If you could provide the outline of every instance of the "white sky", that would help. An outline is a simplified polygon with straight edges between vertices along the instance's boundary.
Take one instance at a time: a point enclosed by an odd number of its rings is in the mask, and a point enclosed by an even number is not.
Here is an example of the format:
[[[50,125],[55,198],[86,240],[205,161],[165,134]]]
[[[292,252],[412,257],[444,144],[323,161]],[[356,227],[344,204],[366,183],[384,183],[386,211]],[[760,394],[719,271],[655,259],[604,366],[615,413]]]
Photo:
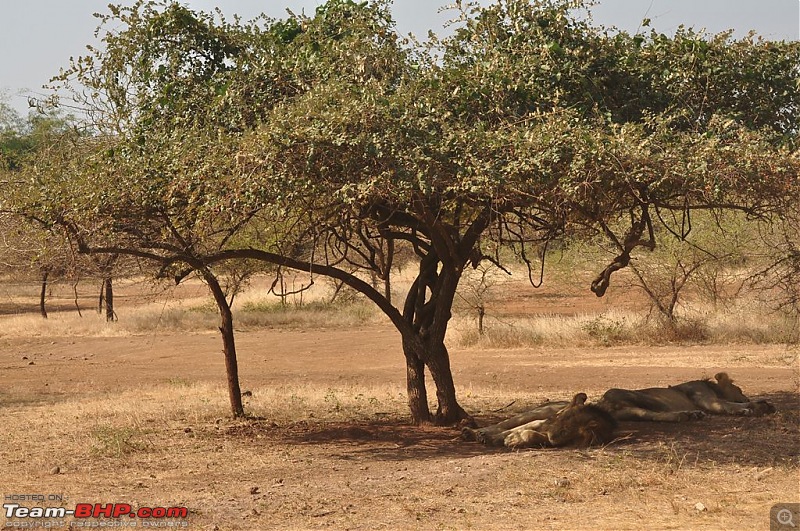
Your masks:
[[[27,92],[42,94],[41,87],[63,67],[68,65],[70,57],[83,55],[86,45],[96,42],[93,34],[98,22],[91,14],[106,11],[109,0],[0,0],[0,101],[5,100],[21,113],[27,112]],[[652,27],[661,32],[672,33],[679,24],[706,29],[712,33],[734,28],[737,36],[743,36],[751,29],[767,38],[777,40],[800,40],[800,0],[600,0],[593,11],[595,22],[607,26],[614,26],[634,32],[645,17],[650,18]],[[182,2],[197,10],[210,10],[218,6],[228,16],[237,13],[248,20],[263,11],[273,17],[283,17],[287,7],[298,13],[305,8],[307,14],[313,14],[314,8],[324,2],[316,0],[186,0]],[[451,15],[437,12],[440,5],[451,2],[447,0],[394,0],[393,11],[400,32],[426,36],[428,28],[438,32]],[[131,0],[110,0],[116,3],[131,4]],[[491,0],[480,0],[485,5]]]

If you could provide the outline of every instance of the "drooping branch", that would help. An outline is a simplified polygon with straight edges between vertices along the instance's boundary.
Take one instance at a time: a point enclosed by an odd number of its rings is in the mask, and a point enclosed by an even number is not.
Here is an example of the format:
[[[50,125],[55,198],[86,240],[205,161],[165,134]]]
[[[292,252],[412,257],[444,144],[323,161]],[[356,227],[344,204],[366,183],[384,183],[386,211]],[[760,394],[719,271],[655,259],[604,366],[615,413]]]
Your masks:
[[[610,284],[611,275],[615,272],[628,266],[631,258],[630,253],[637,247],[643,247],[650,250],[655,249],[655,240],[652,223],[648,210],[648,204],[643,202],[640,206],[641,210],[641,218],[636,220],[631,210],[631,226],[621,244],[616,238],[613,233],[604,222],[600,223],[604,230],[617,244],[620,248],[621,252],[595,279],[591,284],[591,290],[598,297],[603,297]],[[648,232],[648,239],[641,239],[646,228]]]

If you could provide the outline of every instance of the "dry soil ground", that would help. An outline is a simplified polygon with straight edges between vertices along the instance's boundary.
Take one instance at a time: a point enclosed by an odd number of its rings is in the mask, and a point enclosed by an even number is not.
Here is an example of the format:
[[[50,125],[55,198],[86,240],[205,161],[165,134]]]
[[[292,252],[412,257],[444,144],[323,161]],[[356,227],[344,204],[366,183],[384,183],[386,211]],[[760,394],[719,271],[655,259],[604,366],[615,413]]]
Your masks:
[[[189,507],[189,518],[171,523],[206,529],[769,529],[770,506],[778,502],[800,502],[800,406],[796,352],[781,345],[558,347],[495,350],[453,348],[454,374],[462,402],[482,424],[503,418],[547,399],[563,399],[583,390],[596,399],[606,388],[666,385],[712,375],[725,368],[750,396],[771,399],[779,412],[764,418],[715,417],[681,425],[622,424],[619,439],[605,448],[507,451],[461,441],[457,430],[406,425],[404,399],[404,368],[398,335],[385,324],[370,324],[342,329],[246,330],[237,335],[241,376],[248,412],[256,418],[245,421],[228,420],[222,355],[217,334],[165,332],[151,335],[112,337],[29,337],[0,335],[0,494],[8,495],[63,495],[63,501],[48,503],[74,509],[76,503],[128,503],[135,507]]]

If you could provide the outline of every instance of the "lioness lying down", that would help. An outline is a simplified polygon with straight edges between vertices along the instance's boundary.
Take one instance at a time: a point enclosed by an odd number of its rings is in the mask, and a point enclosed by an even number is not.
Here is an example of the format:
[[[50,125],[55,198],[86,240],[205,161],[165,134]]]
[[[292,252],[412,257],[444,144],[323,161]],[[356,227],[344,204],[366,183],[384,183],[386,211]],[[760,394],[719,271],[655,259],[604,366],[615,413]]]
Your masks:
[[[485,444],[513,448],[542,447],[556,447],[574,445],[583,447],[595,444],[604,444],[612,440],[616,422],[607,412],[595,406],[585,404],[588,395],[579,392],[571,402],[548,402],[520,415],[488,427],[478,429],[464,428],[461,435],[468,440],[476,440]]]
[[[726,415],[746,415],[759,416],[775,412],[774,406],[763,400],[751,401],[724,371],[715,375],[716,382],[707,379],[691,381],[666,388],[652,388],[637,390],[613,389],[608,390],[597,404],[598,407],[608,412],[617,420],[677,422],[701,418],[707,414]]]
[[[715,375],[716,382],[707,379],[691,381],[666,388],[652,388],[637,390],[609,389],[596,405],[585,404],[587,396],[583,393],[576,394],[571,402],[561,401],[547,402],[529,411],[493,425],[480,429],[464,428],[461,433],[464,439],[478,441],[488,445],[518,448],[537,446],[555,446],[604,444],[612,440],[617,421],[627,420],[677,422],[702,418],[707,414],[759,416],[775,412],[774,406],[765,400],[751,401],[724,371]]]

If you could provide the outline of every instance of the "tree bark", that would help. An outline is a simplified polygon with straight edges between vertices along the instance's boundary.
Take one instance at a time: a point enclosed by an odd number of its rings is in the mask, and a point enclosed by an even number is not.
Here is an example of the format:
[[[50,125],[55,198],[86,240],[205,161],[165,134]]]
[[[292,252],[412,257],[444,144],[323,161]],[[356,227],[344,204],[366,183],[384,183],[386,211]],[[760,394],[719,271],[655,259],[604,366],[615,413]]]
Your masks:
[[[459,404],[457,400],[456,391],[451,369],[448,352],[443,342],[429,347],[429,355],[426,364],[435,383],[438,406],[435,418],[436,425],[454,425],[465,421],[470,424],[474,422],[472,418]]]
[[[408,403],[413,423],[417,425],[430,424],[432,420],[428,404],[427,393],[425,382],[425,365],[422,358],[424,354],[422,345],[418,338],[410,337],[409,338],[403,337],[403,351],[406,359],[407,379],[407,389]]]
[[[228,389],[231,411],[235,418],[245,416],[243,407],[238,374],[238,365],[235,345],[232,312],[224,292],[217,279],[212,272],[206,269],[201,272],[211,290],[218,307],[221,319],[221,324],[219,328],[222,338],[227,378]]]
[[[82,319],[82,313],[80,307],[79,300],[79,296],[77,287],[78,287],[79,280],[76,280],[73,284],[72,288],[73,286],[74,303],[78,314]]]
[[[384,264],[384,273],[383,277],[384,283],[384,296],[390,304],[392,300],[391,287],[391,270],[393,263],[395,250],[394,241],[392,238],[387,238],[387,247],[386,258]]]
[[[46,298],[47,282],[49,274],[49,270],[44,270],[42,275],[42,279],[40,297],[40,310],[41,316],[45,319],[49,318],[45,306]]]
[[[106,317],[106,322],[112,322],[116,320],[116,316],[114,310],[114,305],[113,284],[112,277],[108,275],[104,280],[105,301]]]
[[[434,423],[438,425],[454,425],[465,421],[472,425],[474,419],[458,404],[456,390],[451,370],[448,352],[443,342],[436,342],[424,341],[418,334],[411,337],[403,337],[403,349],[406,360],[407,372],[407,388],[409,408],[411,412],[412,422],[417,425]],[[426,366],[432,377],[436,388],[436,394],[438,405],[435,416],[431,415],[428,404],[424,370]]]

